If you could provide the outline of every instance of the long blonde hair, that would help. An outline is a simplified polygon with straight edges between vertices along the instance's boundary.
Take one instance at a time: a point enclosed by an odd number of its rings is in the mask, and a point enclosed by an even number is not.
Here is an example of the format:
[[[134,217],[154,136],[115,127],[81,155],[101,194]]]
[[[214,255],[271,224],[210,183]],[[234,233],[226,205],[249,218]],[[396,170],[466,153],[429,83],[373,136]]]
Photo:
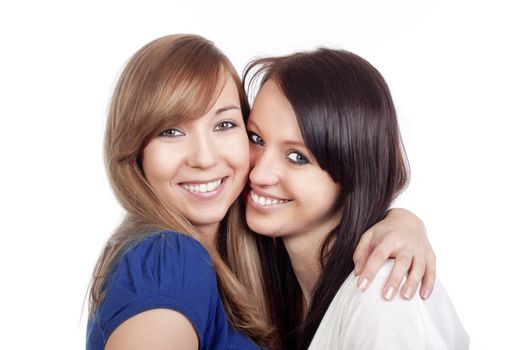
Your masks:
[[[180,214],[171,210],[160,200],[146,180],[141,167],[141,158],[143,150],[150,140],[167,126],[198,118],[206,113],[218,96],[226,76],[231,75],[237,85],[244,119],[248,117],[249,107],[238,76],[230,61],[209,41],[196,35],[170,35],[155,40],[141,48],[129,61],[121,75],[114,92],[107,121],[104,147],[106,168],[111,185],[117,198],[126,211],[127,216],[113,234],[104,248],[94,270],[90,288],[89,314],[92,318],[105,295],[104,286],[119,256],[130,246],[156,231],[166,229],[184,233],[198,241],[206,247],[212,259],[218,278],[220,293],[229,319],[233,326],[263,346],[270,346],[273,342],[275,333],[270,326],[267,304],[265,300],[261,266],[254,236],[249,232],[243,219],[244,207],[238,198],[221,223],[222,230],[221,235],[227,237],[223,256],[205,243],[197,229]]]

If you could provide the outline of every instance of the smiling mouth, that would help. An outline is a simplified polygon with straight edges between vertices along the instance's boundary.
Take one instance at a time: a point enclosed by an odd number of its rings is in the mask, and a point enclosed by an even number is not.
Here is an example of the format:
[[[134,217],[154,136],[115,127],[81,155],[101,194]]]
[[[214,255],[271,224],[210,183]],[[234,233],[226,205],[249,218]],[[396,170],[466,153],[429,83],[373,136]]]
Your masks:
[[[180,186],[184,188],[186,190],[193,193],[208,193],[216,191],[224,181],[224,177],[219,179],[207,182],[184,183],[180,183]]]
[[[280,204],[282,204],[290,202],[290,200],[280,199],[272,197],[268,197],[256,194],[254,191],[250,191],[249,195],[252,201],[257,204],[264,207]]]

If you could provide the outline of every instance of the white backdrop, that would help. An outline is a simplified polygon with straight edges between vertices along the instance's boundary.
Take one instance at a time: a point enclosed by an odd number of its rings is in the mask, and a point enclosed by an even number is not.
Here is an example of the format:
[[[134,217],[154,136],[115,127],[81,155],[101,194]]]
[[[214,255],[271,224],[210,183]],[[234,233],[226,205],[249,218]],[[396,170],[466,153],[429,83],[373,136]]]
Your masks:
[[[525,12],[517,1],[345,1],[278,1],[165,2],[23,1],[0,4],[0,85],[1,151],[0,194],[1,236],[0,349],[83,349],[87,311],[82,306],[92,268],[103,243],[123,214],[107,183],[102,161],[102,138],[108,102],[118,74],[128,58],[144,44],[157,37],[172,33],[197,33],[214,41],[232,60],[239,71],[254,56],[282,54],[323,45],[351,50],[365,57],[383,73],[393,93],[412,170],[412,183],[397,204],[413,210],[424,220],[438,257],[438,271],[471,338],[471,349],[515,349],[522,343],[525,284],[522,277],[524,248],[524,154]]]

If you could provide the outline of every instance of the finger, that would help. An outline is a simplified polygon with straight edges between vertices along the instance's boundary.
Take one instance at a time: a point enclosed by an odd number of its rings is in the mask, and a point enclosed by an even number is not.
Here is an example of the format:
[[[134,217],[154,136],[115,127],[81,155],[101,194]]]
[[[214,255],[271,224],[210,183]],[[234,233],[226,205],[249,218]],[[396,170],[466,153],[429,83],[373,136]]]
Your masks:
[[[407,300],[412,298],[415,292],[422,281],[423,277],[425,273],[425,263],[421,260],[416,257],[412,258],[412,264],[402,291],[401,294]]]
[[[360,275],[357,283],[358,287],[361,291],[365,291],[375,276],[380,267],[384,264],[389,257],[392,252],[390,243],[384,241],[377,246],[375,248],[369,256],[366,262]]]
[[[355,275],[358,276],[361,271],[363,266],[365,265],[372,250],[373,242],[373,232],[371,228],[362,235],[354,252],[353,256],[353,260],[355,265],[354,270]]]
[[[432,256],[430,260],[426,265],[425,272],[423,279],[422,286],[420,290],[420,294],[421,298],[425,300],[429,298],[433,291],[435,283],[436,275],[436,260],[435,255],[432,251]]]
[[[394,264],[391,272],[384,286],[383,295],[386,300],[392,300],[396,294],[402,282],[411,266],[412,262],[412,255],[407,253],[401,253],[396,256]]]

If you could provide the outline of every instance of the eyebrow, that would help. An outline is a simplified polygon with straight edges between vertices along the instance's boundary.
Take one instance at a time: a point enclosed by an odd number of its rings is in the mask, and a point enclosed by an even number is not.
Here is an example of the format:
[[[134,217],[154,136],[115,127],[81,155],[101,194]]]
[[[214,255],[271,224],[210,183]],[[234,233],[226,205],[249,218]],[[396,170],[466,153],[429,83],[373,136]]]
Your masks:
[[[285,143],[284,144],[291,146],[295,146],[304,147],[306,148],[306,146],[303,142],[287,140],[283,142]]]
[[[290,140],[285,140],[283,143],[288,146],[297,146],[307,148],[305,144],[303,142]],[[248,118],[248,123],[252,124],[255,129],[260,130],[260,129],[257,124],[253,121],[249,119]]]
[[[222,107],[220,108],[215,111],[215,115],[218,115],[227,111],[232,110],[240,110],[240,108],[238,106],[234,105],[228,105],[224,107]]]

